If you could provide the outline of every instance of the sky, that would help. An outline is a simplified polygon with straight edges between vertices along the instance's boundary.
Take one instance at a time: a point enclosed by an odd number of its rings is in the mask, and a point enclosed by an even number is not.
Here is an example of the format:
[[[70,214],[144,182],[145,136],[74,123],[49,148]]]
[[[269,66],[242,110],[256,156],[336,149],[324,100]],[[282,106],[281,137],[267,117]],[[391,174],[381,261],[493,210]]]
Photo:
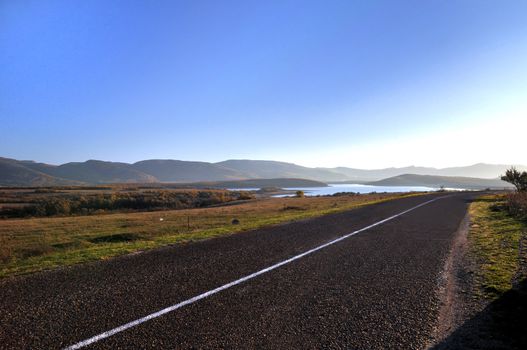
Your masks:
[[[92,159],[130,162],[154,158],[211,161],[230,159],[268,159],[286,161],[308,166],[372,168],[413,165],[443,167],[479,163],[526,164],[525,135],[527,121],[527,1],[443,0],[387,1],[287,1],[210,1],[4,0],[0,2],[0,156],[55,164]]]

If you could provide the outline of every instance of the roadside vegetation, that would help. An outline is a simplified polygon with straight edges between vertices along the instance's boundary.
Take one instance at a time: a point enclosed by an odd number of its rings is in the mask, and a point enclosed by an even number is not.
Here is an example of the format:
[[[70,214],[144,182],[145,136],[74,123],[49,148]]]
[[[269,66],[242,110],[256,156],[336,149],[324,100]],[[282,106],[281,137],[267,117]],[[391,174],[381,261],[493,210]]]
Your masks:
[[[517,191],[500,195],[492,195],[482,196],[470,205],[471,225],[469,237],[471,244],[471,252],[478,267],[476,271],[476,282],[479,288],[479,293],[488,298],[494,299],[511,289],[514,285],[527,277],[527,172],[520,173],[511,167],[501,179],[515,185]]]
[[[476,270],[476,283],[480,289],[478,292],[485,297],[494,298],[511,289],[514,282],[520,278],[521,266],[527,264],[527,255],[525,248],[521,249],[527,242],[527,224],[507,211],[507,196],[501,195],[489,195],[480,198],[472,203],[470,208],[471,222],[469,237],[471,244],[471,251],[478,266]]]
[[[26,273],[101,259],[171,244],[190,242],[280,223],[314,217],[402,197],[419,195],[422,193],[408,193],[406,194],[373,194],[361,195],[353,194],[334,196],[312,197],[272,198],[243,202],[236,205],[226,205],[204,208],[160,211],[118,213],[105,215],[96,215],[15,219],[0,220],[0,277]]]
[[[511,168],[507,170],[505,174],[501,178],[501,180],[508,182],[515,186],[517,192],[526,192],[527,190],[527,172],[525,171],[521,172],[516,169],[517,168],[512,167]]]

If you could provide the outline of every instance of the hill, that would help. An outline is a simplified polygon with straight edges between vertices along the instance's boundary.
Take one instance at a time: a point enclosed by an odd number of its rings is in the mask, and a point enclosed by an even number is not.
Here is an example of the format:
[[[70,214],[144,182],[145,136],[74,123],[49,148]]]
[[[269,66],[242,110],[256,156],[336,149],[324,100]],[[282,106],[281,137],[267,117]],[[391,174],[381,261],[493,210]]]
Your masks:
[[[261,178],[265,179],[280,178],[298,178],[314,180],[326,182],[339,181],[343,181],[348,179],[347,176],[336,171],[319,168],[312,168],[300,166],[292,163],[264,160],[228,160],[214,164],[224,167],[232,169],[244,174],[248,178]]]
[[[499,179],[487,179],[467,177],[457,177],[445,176],[427,175],[405,174],[377,181],[367,183],[368,185],[385,186],[421,186],[437,188],[442,186],[448,188],[473,189],[482,189],[489,188],[496,189],[511,188],[511,185]]]
[[[33,169],[24,165],[24,162],[20,162],[12,159],[4,158],[0,158],[0,186],[45,186],[68,185],[76,185],[80,184],[79,182],[55,177]]]
[[[310,168],[291,163],[265,160],[228,160],[216,163],[162,159],[143,160],[132,164],[127,163],[92,160],[55,165],[4,158],[0,158],[0,186],[40,186],[117,183],[154,183],[159,182],[178,183],[230,181],[257,179],[303,179],[329,183],[345,182],[350,183],[365,183],[407,174],[439,176],[470,177],[490,180],[495,179],[505,172],[509,165],[486,164],[482,163],[464,167],[456,167],[439,169],[427,167],[414,167],[390,168],[370,170],[344,167],[328,168]],[[520,170],[527,170],[527,166],[516,166]]]
[[[473,165],[460,167],[437,168],[429,167],[419,167],[413,166],[396,168],[394,167],[390,168],[367,170],[343,167],[331,168],[320,168],[325,170],[334,171],[344,175],[349,179],[361,182],[368,181],[374,181],[405,174],[425,175],[448,176],[469,177],[491,179],[496,178],[505,173],[505,170],[512,165],[478,163]],[[527,171],[527,166],[519,165],[515,166],[520,170]]]
[[[302,179],[284,178],[279,178],[275,179],[255,179],[231,181],[197,182],[186,184],[180,184],[180,186],[184,186],[196,188],[222,188],[220,189],[233,188],[237,189],[258,188],[270,187],[285,188],[310,187],[324,187],[328,186],[326,183],[318,181]]]
[[[160,182],[187,182],[210,181],[216,181],[249,178],[246,174],[240,172],[217,164],[202,162],[171,160],[146,160],[132,164],[133,168],[156,177]]]
[[[113,183],[125,183],[136,182],[145,183],[156,182],[160,181],[153,176],[136,169],[130,164],[126,163],[102,161],[98,160],[90,160],[83,162],[72,162],[57,166],[40,163],[25,162],[25,166],[45,173],[50,176],[68,179],[90,184]]]

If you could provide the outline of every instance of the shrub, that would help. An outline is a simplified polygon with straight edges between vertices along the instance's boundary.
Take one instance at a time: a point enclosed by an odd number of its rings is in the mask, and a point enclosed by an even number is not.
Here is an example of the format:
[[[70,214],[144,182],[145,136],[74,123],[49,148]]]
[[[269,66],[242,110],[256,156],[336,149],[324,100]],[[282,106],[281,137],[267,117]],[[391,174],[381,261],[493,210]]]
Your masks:
[[[334,197],[347,196],[357,196],[361,194],[357,192],[358,193],[352,192],[337,192],[331,195]]]
[[[255,197],[252,193],[245,191],[241,191],[240,193],[239,191],[238,199],[241,200],[245,200],[254,199]]]
[[[524,192],[517,192],[508,194],[506,197],[505,207],[510,214],[520,219],[527,220],[527,192],[523,191]]]
[[[296,197],[300,197],[299,198],[306,196],[305,195],[304,191],[299,190],[297,191],[296,192]]]
[[[513,167],[509,168],[511,169],[507,169],[505,175],[501,177],[501,180],[508,182],[515,186],[518,192],[522,192],[527,191],[527,172],[525,171],[521,172],[516,169]]]

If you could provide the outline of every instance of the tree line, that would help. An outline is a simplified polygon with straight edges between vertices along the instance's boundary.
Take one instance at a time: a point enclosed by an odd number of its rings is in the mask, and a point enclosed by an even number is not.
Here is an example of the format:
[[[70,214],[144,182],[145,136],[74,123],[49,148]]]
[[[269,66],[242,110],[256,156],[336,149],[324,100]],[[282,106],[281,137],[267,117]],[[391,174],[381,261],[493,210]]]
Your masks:
[[[199,208],[239,200],[244,200],[254,198],[252,194],[242,191],[178,191],[156,190],[151,191],[119,193],[119,192],[91,194],[74,194],[51,196],[43,196],[35,199],[27,205],[18,207],[8,207],[0,210],[0,217],[34,217],[80,215],[87,215],[115,211],[125,211],[129,210],[140,211]]]

